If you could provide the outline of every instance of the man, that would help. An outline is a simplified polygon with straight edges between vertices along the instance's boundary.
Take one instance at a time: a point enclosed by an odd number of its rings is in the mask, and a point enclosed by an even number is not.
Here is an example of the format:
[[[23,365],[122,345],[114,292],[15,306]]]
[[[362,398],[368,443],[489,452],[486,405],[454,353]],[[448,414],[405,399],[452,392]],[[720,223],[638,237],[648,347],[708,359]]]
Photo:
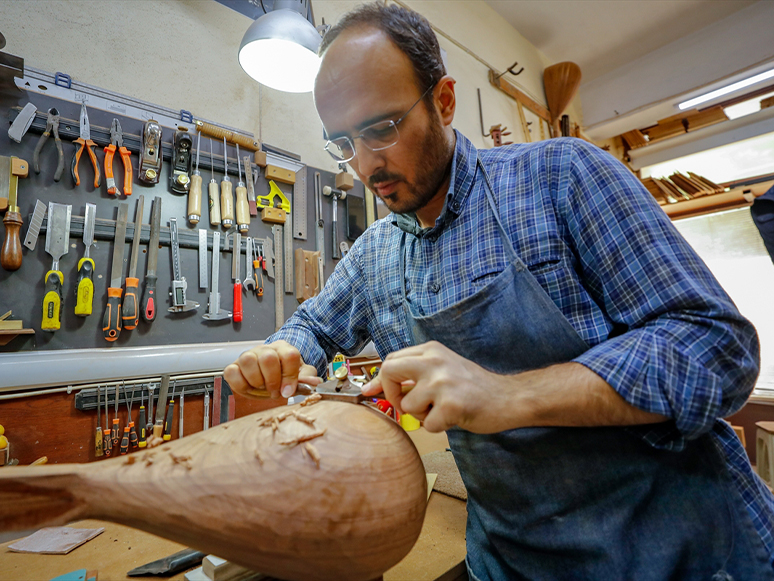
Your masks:
[[[329,139],[326,148],[336,159],[346,161],[394,213],[370,226],[338,265],[319,296],[304,303],[279,332],[226,368],[225,377],[236,393],[290,397],[299,380],[313,382],[336,350],[353,355],[371,338],[384,361],[379,377],[363,390],[369,395],[383,391],[395,406],[422,419],[428,431],[445,430],[468,492],[467,559],[471,579],[772,579],[774,501],[751,468],[739,441],[723,418],[743,406],[758,372],[758,336],[635,177],[606,153],[580,140],[566,139],[480,151],[452,127],[456,103],[453,78],[446,75],[435,36],[424,18],[400,7],[369,4],[346,15],[324,38],[320,50],[323,59],[314,90],[315,103]]]

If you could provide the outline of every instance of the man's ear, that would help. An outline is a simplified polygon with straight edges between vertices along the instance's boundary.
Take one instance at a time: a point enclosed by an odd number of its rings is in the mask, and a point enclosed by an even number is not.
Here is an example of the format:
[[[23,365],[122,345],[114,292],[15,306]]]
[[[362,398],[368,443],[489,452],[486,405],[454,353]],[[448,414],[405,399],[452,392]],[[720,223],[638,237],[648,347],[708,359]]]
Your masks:
[[[434,90],[434,103],[440,118],[445,126],[451,125],[456,108],[456,99],[454,86],[456,82],[451,76],[445,74],[438,82]]]

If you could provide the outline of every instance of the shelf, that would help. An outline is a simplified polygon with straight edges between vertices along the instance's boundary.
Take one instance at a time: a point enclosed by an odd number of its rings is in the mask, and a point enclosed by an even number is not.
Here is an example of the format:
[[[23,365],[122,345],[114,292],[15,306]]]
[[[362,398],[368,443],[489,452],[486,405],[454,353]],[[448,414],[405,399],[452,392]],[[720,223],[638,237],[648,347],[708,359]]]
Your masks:
[[[32,334],[36,333],[34,329],[13,329],[9,330],[0,330],[0,346],[4,346],[12,340],[18,335],[23,335]]]

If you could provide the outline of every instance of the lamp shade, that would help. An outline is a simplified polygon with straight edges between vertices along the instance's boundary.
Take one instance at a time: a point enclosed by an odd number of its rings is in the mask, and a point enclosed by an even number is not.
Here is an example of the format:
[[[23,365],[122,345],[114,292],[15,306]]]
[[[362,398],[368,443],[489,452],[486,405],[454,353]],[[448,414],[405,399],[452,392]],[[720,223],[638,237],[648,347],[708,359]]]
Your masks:
[[[321,62],[316,53],[322,38],[310,22],[298,13],[288,9],[279,9],[268,13],[255,20],[244,35],[239,51],[239,62],[244,71],[251,77],[261,83],[277,90],[298,93],[311,91]]]

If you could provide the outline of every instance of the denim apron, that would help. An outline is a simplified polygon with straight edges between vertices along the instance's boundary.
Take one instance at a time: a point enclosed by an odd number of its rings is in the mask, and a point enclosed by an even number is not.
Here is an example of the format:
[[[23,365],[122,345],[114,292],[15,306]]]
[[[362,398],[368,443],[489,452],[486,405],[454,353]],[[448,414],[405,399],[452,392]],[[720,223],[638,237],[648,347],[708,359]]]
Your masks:
[[[468,493],[466,542],[468,570],[473,581],[530,579],[553,580],[684,580],[745,581],[774,579],[769,557],[731,480],[723,458],[708,434],[689,442],[681,453],[656,449],[625,429],[603,428],[521,428],[494,434],[476,434],[456,428],[447,431],[450,445]],[[501,222],[487,174],[479,158],[477,164],[486,179],[488,204],[496,219],[509,264],[490,284],[466,299],[431,316],[416,316],[407,298],[405,279],[406,232],[402,236],[400,252],[404,310],[414,345],[434,340],[494,373],[513,374],[571,360],[589,348],[519,258]]]

